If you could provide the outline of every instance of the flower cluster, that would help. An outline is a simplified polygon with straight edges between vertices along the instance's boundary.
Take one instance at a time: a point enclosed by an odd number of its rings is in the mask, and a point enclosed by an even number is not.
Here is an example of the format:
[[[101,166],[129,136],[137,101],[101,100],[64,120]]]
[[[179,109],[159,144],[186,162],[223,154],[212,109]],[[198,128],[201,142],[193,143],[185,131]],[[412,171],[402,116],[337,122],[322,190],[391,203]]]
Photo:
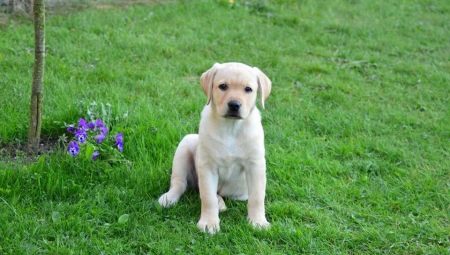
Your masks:
[[[82,118],[80,118],[76,126],[72,124],[67,126],[67,131],[74,136],[74,140],[70,141],[67,150],[69,154],[73,157],[77,156],[80,152],[80,146],[81,148],[85,147],[87,152],[87,156],[94,160],[95,160],[105,153],[107,154],[112,152],[111,147],[107,145],[109,130],[107,126],[101,119],[97,119],[89,122]],[[122,133],[115,134],[115,147],[119,152],[123,152],[124,144],[124,139]]]

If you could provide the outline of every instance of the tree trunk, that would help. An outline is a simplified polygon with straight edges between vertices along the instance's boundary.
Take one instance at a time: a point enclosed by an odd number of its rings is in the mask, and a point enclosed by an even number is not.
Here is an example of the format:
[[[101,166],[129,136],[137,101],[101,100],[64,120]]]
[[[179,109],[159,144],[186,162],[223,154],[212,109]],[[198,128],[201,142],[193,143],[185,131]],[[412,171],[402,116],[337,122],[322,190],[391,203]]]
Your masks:
[[[33,6],[35,37],[35,61],[33,71],[31,99],[30,102],[30,113],[28,133],[28,148],[30,152],[36,153],[39,148],[41,129],[43,101],[43,81],[44,75],[45,53],[45,15],[44,0],[35,0]]]

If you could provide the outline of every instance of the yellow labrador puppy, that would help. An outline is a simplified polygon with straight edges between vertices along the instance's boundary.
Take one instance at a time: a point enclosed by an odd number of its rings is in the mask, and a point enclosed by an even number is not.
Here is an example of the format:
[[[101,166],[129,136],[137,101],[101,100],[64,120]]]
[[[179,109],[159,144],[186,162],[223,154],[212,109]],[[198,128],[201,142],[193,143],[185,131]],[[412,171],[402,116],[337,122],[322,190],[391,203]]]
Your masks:
[[[265,159],[264,136],[260,113],[256,107],[257,91],[260,90],[262,107],[271,90],[271,80],[258,68],[239,63],[216,63],[207,71],[202,74],[200,81],[208,100],[202,112],[199,130],[199,134],[190,134],[185,136],[179,144],[174,156],[170,188],[168,192],[162,195],[159,199],[160,206],[168,207],[176,203],[185,191],[188,185],[199,188],[201,203],[201,215],[197,225],[199,229],[212,234],[220,230],[219,221],[219,211],[224,211],[226,207],[222,197],[228,197],[239,200],[248,200],[248,220],[256,228],[266,228],[270,225],[265,216],[266,163]]]

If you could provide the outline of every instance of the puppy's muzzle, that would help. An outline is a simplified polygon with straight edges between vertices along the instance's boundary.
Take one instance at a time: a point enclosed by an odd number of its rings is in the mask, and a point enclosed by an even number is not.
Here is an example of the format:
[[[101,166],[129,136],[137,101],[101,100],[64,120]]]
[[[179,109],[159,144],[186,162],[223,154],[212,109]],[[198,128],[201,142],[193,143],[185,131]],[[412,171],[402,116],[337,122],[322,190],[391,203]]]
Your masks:
[[[241,104],[239,101],[235,100],[232,100],[228,102],[228,110],[226,115],[224,116],[227,118],[241,118],[240,113]]]

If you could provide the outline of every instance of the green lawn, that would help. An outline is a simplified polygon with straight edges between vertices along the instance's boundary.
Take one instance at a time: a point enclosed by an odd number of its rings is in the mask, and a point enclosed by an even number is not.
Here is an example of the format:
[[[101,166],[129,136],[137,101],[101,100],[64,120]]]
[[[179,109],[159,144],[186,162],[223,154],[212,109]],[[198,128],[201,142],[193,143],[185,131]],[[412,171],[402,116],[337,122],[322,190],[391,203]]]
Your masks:
[[[13,162],[4,156],[0,161],[0,241],[0,254],[256,254],[449,254],[450,154],[450,31],[450,5],[448,1],[373,1],[369,0],[327,1],[239,1],[231,7],[227,1],[181,1],[113,8],[93,8],[69,14],[55,14],[47,18],[47,48],[43,136],[57,137],[65,132],[60,122],[74,122],[85,113],[89,102],[110,103],[117,113],[129,112],[129,118],[114,126],[125,133],[125,157],[133,163],[131,167],[72,159],[62,150],[40,157],[35,163]],[[200,201],[197,192],[188,192],[174,208],[162,210],[155,200],[168,189],[172,157],[178,142],[185,134],[197,131],[200,112],[206,100],[199,84],[199,75],[214,63],[237,61],[260,67],[272,79],[273,89],[262,115],[265,129],[268,170],[266,209],[272,228],[267,231],[255,231],[246,221],[246,203],[226,200],[229,209],[221,215],[221,232],[214,236],[200,233],[195,226],[200,214]],[[0,27],[0,144],[25,142],[33,55],[33,28],[29,21],[16,19]],[[119,223],[118,217],[129,214],[129,222]]]

